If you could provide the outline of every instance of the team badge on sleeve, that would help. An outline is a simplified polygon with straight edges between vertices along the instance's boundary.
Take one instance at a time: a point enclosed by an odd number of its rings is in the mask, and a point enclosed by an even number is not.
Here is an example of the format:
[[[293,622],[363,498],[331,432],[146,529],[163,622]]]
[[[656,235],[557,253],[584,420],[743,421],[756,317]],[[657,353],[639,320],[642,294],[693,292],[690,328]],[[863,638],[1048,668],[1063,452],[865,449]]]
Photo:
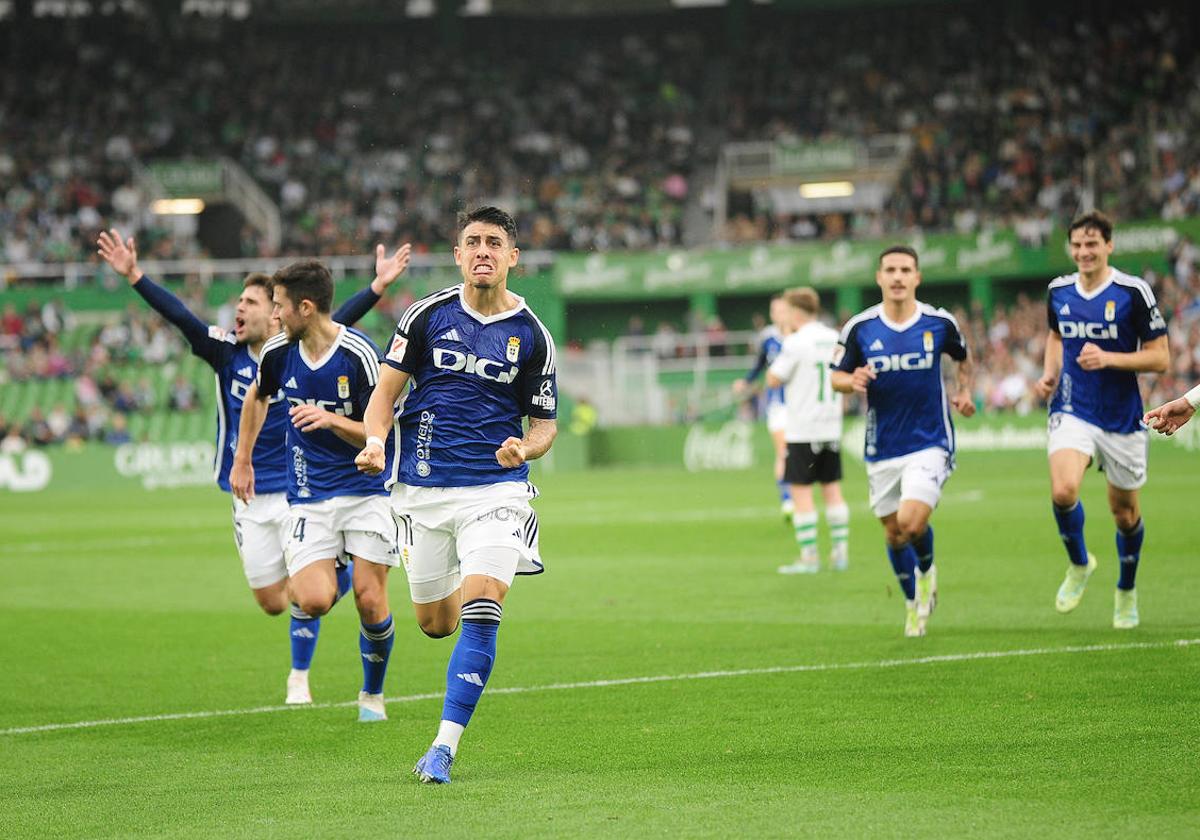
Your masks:
[[[402,363],[408,340],[398,335],[394,335],[388,352],[385,359],[398,363]]]
[[[509,362],[515,363],[519,360],[520,346],[520,338],[517,336],[509,336],[506,352],[506,357]]]
[[[933,332],[927,330],[923,332],[923,344],[925,352],[932,352],[934,348]]]
[[[350,388],[348,376],[343,375],[337,377],[337,389],[338,397],[342,399],[347,399],[350,395]]]

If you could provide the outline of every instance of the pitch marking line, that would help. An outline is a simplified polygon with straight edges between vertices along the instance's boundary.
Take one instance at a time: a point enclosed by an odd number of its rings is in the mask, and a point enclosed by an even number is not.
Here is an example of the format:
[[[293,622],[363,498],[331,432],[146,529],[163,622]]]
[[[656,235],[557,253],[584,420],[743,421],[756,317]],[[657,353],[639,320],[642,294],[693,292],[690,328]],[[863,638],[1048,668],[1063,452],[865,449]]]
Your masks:
[[[1089,645],[973,652],[887,660],[799,665],[712,671],[683,674],[661,675],[490,689],[489,695],[586,689],[680,681],[764,675],[852,670],[883,669],[906,666],[1034,656],[1058,655],[1150,649],[1183,648],[1200,645],[1200,638],[1171,641]],[[311,704],[300,706],[277,705],[249,708],[176,713],[19,727],[0,730],[0,736],[6,736],[155,722],[241,716],[277,712],[350,707],[358,705],[356,701]],[[403,696],[387,699],[391,704],[443,699],[444,693],[438,692]]]

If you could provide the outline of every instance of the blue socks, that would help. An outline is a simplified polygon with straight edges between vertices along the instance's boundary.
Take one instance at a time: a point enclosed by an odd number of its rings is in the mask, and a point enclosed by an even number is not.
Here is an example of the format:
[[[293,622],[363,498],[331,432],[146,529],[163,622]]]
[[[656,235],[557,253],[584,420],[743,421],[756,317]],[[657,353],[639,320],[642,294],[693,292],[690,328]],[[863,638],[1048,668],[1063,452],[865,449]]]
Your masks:
[[[910,601],[916,599],[916,584],[914,572],[917,562],[917,555],[911,543],[898,548],[888,545],[887,550],[889,559],[901,588],[905,594],[905,598]]]
[[[781,502],[786,502],[791,501],[790,484],[784,480],[781,479],[777,481],[777,485],[780,496]]]
[[[916,553],[918,569],[923,573],[928,572],[934,562],[934,531],[930,524],[924,534],[911,543]]]
[[[461,613],[461,631],[449,661],[447,673],[447,687],[442,716],[443,721],[451,721],[465,727],[469,721],[482,694],[494,664],[497,634],[502,615],[502,605],[490,599],[480,598],[464,603]]]
[[[334,601],[340,600],[352,586],[353,572],[354,566],[353,561],[349,561],[343,566],[336,567],[336,577],[337,595]]]
[[[1084,509],[1081,501],[1077,501],[1073,507],[1064,510],[1054,505],[1054,515],[1058,526],[1059,532],[1072,564],[1083,566],[1087,565],[1087,552],[1084,537]]]
[[[1132,590],[1135,585],[1135,579],[1140,558],[1140,552],[1144,537],[1144,521],[1140,518],[1131,530],[1127,531],[1117,530],[1116,539],[1117,552],[1120,563],[1119,577],[1117,588],[1123,590]]]
[[[290,637],[292,664],[293,670],[308,670],[311,665],[320,631],[321,619],[311,617],[300,609],[298,605],[292,603],[290,614]]]
[[[360,634],[360,648],[363,664],[364,681],[362,691],[371,694],[381,694],[388,662],[394,641],[394,625],[391,613],[379,624],[362,624]]]

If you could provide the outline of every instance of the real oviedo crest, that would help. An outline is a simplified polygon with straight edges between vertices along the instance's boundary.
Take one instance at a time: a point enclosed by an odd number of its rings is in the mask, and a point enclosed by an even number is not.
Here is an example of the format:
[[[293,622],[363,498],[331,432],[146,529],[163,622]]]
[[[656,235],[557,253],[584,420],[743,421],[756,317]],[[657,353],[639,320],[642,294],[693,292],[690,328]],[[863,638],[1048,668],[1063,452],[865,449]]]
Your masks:
[[[514,363],[518,362],[520,350],[520,338],[517,336],[510,336],[508,340],[506,351],[506,357],[509,362]]]

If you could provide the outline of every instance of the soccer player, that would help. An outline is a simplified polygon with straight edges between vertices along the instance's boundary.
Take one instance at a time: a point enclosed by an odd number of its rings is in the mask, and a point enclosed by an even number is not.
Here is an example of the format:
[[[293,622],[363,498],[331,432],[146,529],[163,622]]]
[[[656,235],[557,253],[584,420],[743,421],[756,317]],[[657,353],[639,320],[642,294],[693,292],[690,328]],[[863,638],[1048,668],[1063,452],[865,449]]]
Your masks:
[[[849,512],[841,492],[842,469],[840,455],[843,409],[841,395],[833,391],[829,367],[838,341],[838,332],[817,320],[820,309],[819,295],[810,287],[785,291],[783,298],[789,309],[791,331],[784,340],[781,351],[768,370],[766,380],[768,388],[784,388],[786,412],[785,438],[787,451],[784,475],[794,506],[792,518],[800,553],[799,561],[779,568],[782,574],[813,573],[819,571],[817,544],[818,517],[813,498],[813,483],[821,483],[831,540],[830,566],[837,571],[848,567]]]
[[[135,239],[124,240],[115,228],[98,236],[98,253],[157,311],[181,331],[194,353],[215,371],[217,392],[217,434],[214,472],[218,487],[229,493],[229,471],[245,394],[255,378],[264,343],[281,329],[273,313],[269,275],[257,273],[246,276],[235,312],[234,332],[205,324],[174,295],[151,280],[139,267]],[[288,405],[279,395],[271,400],[266,421],[253,454],[259,492],[251,502],[233,501],[234,536],[246,579],[259,606],[267,615],[278,615],[289,609],[286,566],[283,549],[287,536],[287,455],[284,442]],[[320,619],[305,615],[293,602],[289,630],[292,662],[285,703],[296,704],[312,703],[308,677],[320,630]],[[347,300],[334,316],[337,321],[351,325],[368,313],[408,264],[411,247],[405,246],[388,258],[379,245],[376,255],[376,276],[369,286]],[[350,586],[350,569],[339,569],[339,584],[343,592]]]
[[[398,423],[399,439],[389,481],[393,505],[404,539],[404,560],[418,624],[426,635],[435,638],[450,636],[461,621],[461,632],[449,660],[442,720],[431,747],[413,769],[421,783],[448,783],[458,744],[492,673],[503,602],[516,575],[541,572],[537,517],[529,503],[538,493],[528,479],[528,462],[547,453],[555,437],[557,393],[554,344],[549,333],[523,300],[507,289],[508,273],[519,259],[514,218],[499,208],[484,206],[459,216],[459,237],[453,252],[464,281],[417,301],[401,317],[366,415],[367,443],[356,460],[365,473],[378,474],[387,467],[384,441],[392,420],[393,405],[411,382]],[[522,433],[522,416],[529,416],[528,428]]]
[[[1137,381],[1137,372],[1164,372],[1170,366],[1166,325],[1149,284],[1108,265],[1113,249],[1111,220],[1096,210],[1074,219],[1068,230],[1069,252],[1079,271],[1053,280],[1048,286],[1048,333],[1042,376],[1034,385],[1040,398],[1049,399],[1048,452],[1054,514],[1070,563],[1055,600],[1059,613],[1071,612],[1078,605],[1097,562],[1084,543],[1084,509],[1078,493],[1087,468],[1094,460],[1107,478],[1109,506],[1117,527],[1116,544],[1120,568],[1114,600],[1113,628],[1133,629],[1139,622],[1135,580],[1145,532],[1137,492],[1147,479],[1148,432],[1142,421],[1143,409]]]
[[[781,294],[771,298],[769,312],[771,323],[761,331],[758,338],[759,348],[755,364],[743,378],[735,380],[732,387],[735,394],[742,396],[749,393],[758,377],[766,370],[779,354],[784,339],[790,330],[791,311]],[[785,430],[787,419],[783,388],[768,386],[764,398],[766,406],[766,423],[776,450],[774,473],[780,498],[781,511],[785,518],[792,517],[793,503],[788,482],[784,479],[784,469],[787,452]]]
[[[291,596],[302,612],[316,619],[330,610],[338,597],[337,562],[345,554],[353,561],[353,589],[362,624],[360,638],[364,681],[358,699],[360,722],[386,720],[382,688],[393,640],[393,621],[387,604],[386,577],[389,568],[399,564],[395,529],[382,480],[360,474],[352,462],[364,441],[362,416],[379,375],[379,352],[366,336],[330,319],[333,279],[321,262],[307,259],[281,268],[272,277],[273,299],[284,331],[264,343],[256,381],[247,388],[229,482],[234,496],[248,503],[255,498],[256,479],[252,456],[272,399],[281,393],[289,406],[286,432],[288,531],[285,553]]]
[[[1150,425],[1154,430],[1166,435],[1170,436],[1189,421],[1200,406],[1200,386],[1195,386],[1182,396],[1147,412],[1143,418],[1144,422]]]
[[[896,245],[882,251],[875,279],[882,291],[882,303],[854,316],[844,326],[834,355],[833,388],[843,393],[857,392],[867,397],[865,453],[871,507],[884,526],[888,556],[906,599],[905,636],[923,636],[937,599],[934,535],[929,519],[954,468],[955,441],[950,405],[966,418],[975,412],[971,392],[973,368],[965,341],[954,317],[946,311],[917,301],[916,290],[921,280],[917,254],[911,247]],[[957,362],[955,393],[948,400],[940,369],[943,352]]]

